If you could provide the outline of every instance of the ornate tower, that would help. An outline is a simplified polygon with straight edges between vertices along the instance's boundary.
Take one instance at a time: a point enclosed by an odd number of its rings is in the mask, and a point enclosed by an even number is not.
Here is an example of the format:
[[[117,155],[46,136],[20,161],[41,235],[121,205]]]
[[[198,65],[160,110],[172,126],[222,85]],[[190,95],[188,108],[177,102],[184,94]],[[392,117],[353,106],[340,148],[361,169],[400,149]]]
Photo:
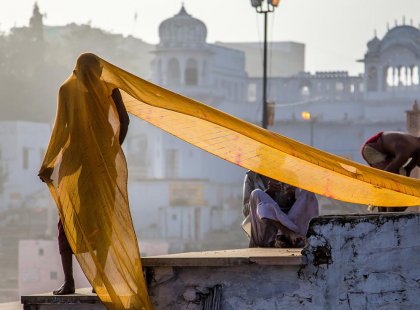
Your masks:
[[[209,83],[208,57],[211,53],[211,49],[206,42],[207,29],[204,23],[188,14],[183,5],[178,14],[162,22],[159,27],[160,43],[156,46],[155,57],[152,70],[154,82],[179,92],[198,99],[203,99],[204,92],[202,92],[203,88],[208,87]]]
[[[381,40],[376,37],[369,41],[367,45],[368,49],[363,60],[365,67],[365,92],[369,98],[380,100],[384,95],[388,97],[390,93],[395,96],[401,97],[405,97],[420,90],[420,30],[410,25],[402,25],[391,28]]]
[[[36,2],[34,5],[32,16],[31,16],[29,25],[31,30],[33,33],[34,39],[37,41],[42,41],[43,39],[43,15],[40,13],[38,4]]]

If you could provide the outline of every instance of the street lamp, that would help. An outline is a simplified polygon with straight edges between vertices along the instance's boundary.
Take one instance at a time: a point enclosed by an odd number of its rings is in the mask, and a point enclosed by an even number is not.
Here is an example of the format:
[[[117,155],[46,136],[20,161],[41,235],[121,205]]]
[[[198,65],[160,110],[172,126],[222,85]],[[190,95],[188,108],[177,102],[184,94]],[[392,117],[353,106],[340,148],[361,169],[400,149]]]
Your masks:
[[[312,116],[310,112],[306,111],[302,111],[304,112],[301,112],[301,116],[304,121],[309,121],[310,127],[310,146],[314,146],[314,125],[317,119],[316,117]]]
[[[267,103],[267,14],[270,12],[274,12],[275,8],[279,5],[280,0],[267,0],[267,3],[265,3],[265,0],[251,0],[251,5],[256,9],[257,13],[264,14],[264,41],[263,64],[263,99],[262,97],[263,105],[263,112],[262,127],[266,129],[268,124]]]

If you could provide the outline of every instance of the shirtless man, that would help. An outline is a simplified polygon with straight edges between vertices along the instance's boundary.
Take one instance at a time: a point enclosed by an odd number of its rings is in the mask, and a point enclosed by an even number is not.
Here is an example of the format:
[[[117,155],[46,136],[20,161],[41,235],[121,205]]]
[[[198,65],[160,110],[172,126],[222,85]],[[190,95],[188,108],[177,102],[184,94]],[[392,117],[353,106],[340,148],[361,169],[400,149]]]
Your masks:
[[[420,166],[420,138],[404,132],[385,131],[377,134],[366,141],[362,147],[361,152],[362,156],[369,165],[375,168],[394,173],[406,176],[410,176],[411,172],[416,166]],[[387,208],[379,207],[379,212],[387,212],[404,211],[406,208]]]
[[[420,165],[420,138],[407,133],[401,132],[386,131],[376,135],[367,141],[365,143],[362,148],[362,155],[369,165],[375,168],[398,174],[402,174],[408,176],[415,167]],[[374,151],[368,149],[373,147]],[[375,154],[376,151],[381,154]],[[400,170],[402,168],[405,170]]]

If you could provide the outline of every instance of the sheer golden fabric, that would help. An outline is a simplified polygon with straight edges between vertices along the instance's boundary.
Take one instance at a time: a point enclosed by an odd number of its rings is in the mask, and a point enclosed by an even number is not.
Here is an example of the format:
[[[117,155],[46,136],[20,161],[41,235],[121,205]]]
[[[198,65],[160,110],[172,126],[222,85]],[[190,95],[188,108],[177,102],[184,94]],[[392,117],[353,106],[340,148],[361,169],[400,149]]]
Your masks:
[[[116,106],[111,96],[112,90],[118,87],[111,82],[100,77],[107,74],[105,67],[97,57],[88,53],[79,57],[74,72],[61,87],[59,93],[57,115],[50,142],[39,175],[45,179],[51,178],[48,185],[58,207],[67,238],[81,267],[100,298],[109,309],[152,309],[143,276],[138,245],[131,218],[127,194],[127,166],[119,141],[119,119]]]
[[[128,112],[200,148],[232,163],[286,183],[329,197],[353,203],[381,206],[420,206],[420,181],[374,169],[316,149],[264,129],[148,82],[113,65],[92,54],[83,54],[79,58],[74,72],[60,88],[57,115],[50,143],[40,173],[44,177],[50,177],[49,188],[56,202],[70,243],[83,270],[104,303],[111,309],[148,309],[152,307],[147,295],[136,237],[133,228],[127,197],[127,168],[125,159],[118,141],[119,123],[115,107],[110,96],[113,89],[118,88],[121,92]],[[88,63],[92,57],[96,59],[100,68],[94,65],[83,66],[79,63]]]

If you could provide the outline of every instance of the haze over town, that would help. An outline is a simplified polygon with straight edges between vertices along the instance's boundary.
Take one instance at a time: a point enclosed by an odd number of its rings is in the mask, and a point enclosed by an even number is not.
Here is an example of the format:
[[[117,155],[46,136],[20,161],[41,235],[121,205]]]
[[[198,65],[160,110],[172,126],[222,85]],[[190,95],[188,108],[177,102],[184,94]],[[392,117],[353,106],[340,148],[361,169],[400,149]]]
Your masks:
[[[82,52],[89,51],[138,76],[257,125],[262,123],[262,58],[263,20],[247,0],[167,0],[157,1],[135,0],[106,1],[92,0],[37,0],[15,0],[0,2],[0,190],[0,301],[17,300],[20,294],[50,291],[63,280],[57,249],[57,212],[46,186],[36,177],[49,140],[57,104],[57,93],[60,86],[72,72],[76,59]],[[308,145],[361,163],[360,146],[370,135],[383,130],[407,130],[406,113],[420,97],[419,69],[420,65],[420,12],[417,0],[384,1],[378,0],[282,0],[275,12],[269,15],[269,65],[268,98],[271,103],[269,129]],[[133,116],[123,147],[129,167],[129,199],[135,230],[138,235],[142,256],[196,250],[247,247],[248,240],[242,229],[242,189],[245,170],[202,151]],[[321,214],[367,212],[366,206],[347,204],[319,196]]]
[[[379,37],[384,37],[388,26],[394,26],[396,21],[402,25],[403,17],[408,25],[411,21],[417,26],[420,21],[420,13],[418,1],[414,0],[393,1],[389,0],[357,0],[353,1],[341,0],[282,0],[276,11],[270,16],[268,37],[270,41],[294,41],[306,44],[306,70],[313,72],[318,70],[346,70],[353,74],[362,72],[362,65],[355,62],[362,57],[366,50],[366,42],[373,37],[375,29]],[[73,22],[79,24],[89,23],[93,26],[116,33],[138,37],[149,43],[158,43],[158,26],[161,21],[175,14],[183,2],[190,14],[204,22],[208,28],[208,42],[218,41],[239,42],[262,41],[263,36],[262,17],[255,13],[249,0],[215,0],[211,1],[199,0],[166,0],[158,1],[136,0],[107,1],[93,0],[88,1],[78,0],[69,1],[39,0],[38,3],[45,18],[45,25],[64,25]],[[11,27],[27,25],[32,12],[33,0],[0,1],[0,31],[8,31]]]

